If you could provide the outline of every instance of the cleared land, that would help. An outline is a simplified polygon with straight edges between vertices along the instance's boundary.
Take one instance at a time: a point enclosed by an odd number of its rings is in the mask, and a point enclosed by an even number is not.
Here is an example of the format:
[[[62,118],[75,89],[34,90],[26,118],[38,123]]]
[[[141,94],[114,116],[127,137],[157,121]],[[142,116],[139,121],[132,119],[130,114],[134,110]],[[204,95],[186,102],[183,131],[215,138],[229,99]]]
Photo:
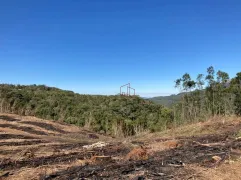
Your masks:
[[[160,133],[149,134],[123,139],[118,139],[101,135],[73,126],[39,119],[32,117],[24,117],[6,114],[0,114],[0,179],[89,179],[203,179],[241,179],[241,163],[240,159],[241,155],[241,119],[237,118],[215,118],[203,123],[194,124],[167,131]]]

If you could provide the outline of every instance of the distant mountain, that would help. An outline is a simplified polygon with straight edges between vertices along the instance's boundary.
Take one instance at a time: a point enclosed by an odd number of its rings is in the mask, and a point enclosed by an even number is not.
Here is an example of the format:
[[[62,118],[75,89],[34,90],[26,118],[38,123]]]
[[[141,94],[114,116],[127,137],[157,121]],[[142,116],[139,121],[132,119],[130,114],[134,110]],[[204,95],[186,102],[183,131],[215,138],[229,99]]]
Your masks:
[[[150,99],[150,97],[141,97],[141,98],[146,100]]]
[[[175,94],[168,96],[161,96],[150,98],[147,99],[157,104],[159,104],[163,105],[167,107],[169,107],[174,104],[181,100],[181,98],[184,93],[178,93],[180,94]]]

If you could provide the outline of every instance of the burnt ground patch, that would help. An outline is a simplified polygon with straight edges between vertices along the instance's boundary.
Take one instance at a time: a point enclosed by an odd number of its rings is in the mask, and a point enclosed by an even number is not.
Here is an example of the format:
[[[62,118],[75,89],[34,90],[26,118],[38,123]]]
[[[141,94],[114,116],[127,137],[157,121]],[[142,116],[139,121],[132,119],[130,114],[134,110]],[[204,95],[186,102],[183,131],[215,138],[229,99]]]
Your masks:
[[[210,168],[219,165],[217,164],[210,164],[207,160],[211,159],[215,155],[220,157],[223,159],[220,163],[228,157],[227,155],[231,154],[230,149],[233,148],[241,148],[241,140],[227,140],[224,144],[217,136],[217,144],[214,146],[207,146],[195,143],[195,138],[191,142],[189,138],[186,144],[180,147],[159,152],[157,152],[151,156],[148,160],[138,161],[126,161],[120,160],[108,162],[103,164],[95,165],[76,166],[47,175],[42,175],[41,178],[46,180],[53,179],[96,179],[128,179],[132,176],[137,174],[139,179],[187,179],[190,177],[196,177],[200,176],[193,170],[184,168],[186,164],[195,164]],[[92,151],[84,150],[80,152],[73,152],[69,154],[61,154],[44,157],[33,158],[20,161],[12,161],[9,159],[5,159],[1,161],[0,168],[5,171],[13,170],[25,167],[37,167],[43,165],[49,165],[73,162],[78,159],[88,159],[95,155],[114,156],[125,156],[130,151],[121,143],[115,143],[102,148],[93,149]],[[62,148],[72,148],[74,145],[63,144]],[[205,142],[209,137],[205,136],[203,142]],[[75,144],[75,146],[82,146],[82,144]],[[213,135],[210,135],[214,141]],[[138,175],[141,171],[141,176]],[[61,146],[57,147],[61,148]]]
[[[115,144],[111,144],[107,146],[104,148],[96,149],[96,151],[99,151],[99,154],[111,156],[121,156],[125,155],[130,152],[130,149],[122,144],[123,143],[117,143]]]
[[[1,141],[0,146],[19,146],[30,145],[42,143],[48,143],[48,141],[40,140],[33,140],[31,141],[14,142],[2,142]]]
[[[58,180],[79,178],[86,179],[84,178],[97,179],[128,179],[128,176],[135,174],[142,171],[144,174],[136,178],[145,179],[172,179],[176,177],[180,178],[185,177],[190,174],[194,174],[195,172],[183,168],[183,162],[180,160],[183,159],[182,154],[176,154],[175,151],[169,150],[160,154],[156,154],[147,160],[141,161],[122,161],[114,163],[105,164],[97,165],[77,166],[69,168],[70,169],[60,171],[43,177],[41,178],[47,180],[54,179],[58,179]]]
[[[48,135],[48,134],[42,131],[40,131],[36,130],[31,127],[15,126],[17,125],[9,124],[0,124],[0,127],[5,128],[9,128],[19,130],[24,131],[31,134],[42,135]]]
[[[91,139],[99,139],[99,137],[95,134],[88,134],[88,137]]]
[[[2,159],[0,165],[0,169],[4,170],[15,170],[24,167],[37,167],[43,165],[50,165],[64,163],[69,163],[74,161],[78,159],[90,159],[92,156],[97,155],[105,155],[103,154],[109,155],[116,150],[109,150],[114,148],[110,146],[106,146],[105,148],[98,148],[94,149],[91,151],[85,150],[78,152],[74,152],[67,154],[60,153],[55,155],[49,156],[39,157],[18,161],[14,161],[10,159]],[[119,154],[121,154],[125,153],[124,148],[123,151],[119,151]]]
[[[17,150],[2,150],[0,151],[0,155],[6,155],[19,153],[19,149],[15,149]]]
[[[24,121],[20,123],[27,124],[28,124],[40,127],[47,130],[58,132],[63,134],[67,133],[66,132],[58,128],[57,128],[51,124],[40,122],[28,121]]]
[[[158,159],[153,159],[153,158],[148,160],[142,161],[123,162],[104,164],[98,165],[78,166],[72,167],[66,170],[60,171],[46,176],[42,176],[42,179],[46,180],[55,179],[61,180],[68,179],[83,179],[87,178],[94,179],[128,179],[129,176],[142,171],[144,174],[135,178],[138,179],[159,179],[159,180],[163,179],[167,180],[168,179],[173,179],[176,175],[179,179],[182,176],[193,173],[192,171],[185,172],[184,168],[180,167],[175,167],[164,164]],[[182,170],[182,174],[177,175],[180,168]]]
[[[175,139],[179,140],[181,143],[185,144],[189,143],[189,144],[193,142],[206,143],[224,142],[228,139],[231,138],[229,135],[225,134],[211,134],[209,135],[196,136],[186,137],[179,137]]]
[[[74,153],[66,154],[62,154],[54,155],[46,157],[40,157],[34,158],[18,161],[14,161],[10,159],[2,159],[2,163],[0,165],[0,169],[5,170],[15,170],[24,167],[37,167],[43,165],[50,165],[64,163],[68,162],[69,163],[78,159],[90,158],[93,154],[94,153],[88,152],[81,152],[83,153],[77,152],[72,152]]]
[[[14,118],[13,118],[9,116],[2,115],[1,114],[0,119],[11,122],[16,122],[21,120]]]
[[[34,138],[30,136],[19,135],[13,134],[0,134],[0,139],[37,139],[35,138]]]
[[[219,166],[222,163],[231,155],[232,155],[231,148],[237,148],[241,149],[241,140],[228,140],[224,143],[222,142],[223,138],[216,137],[216,136],[211,135],[203,137],[202,142],[207,142],[207,138],[211,138],[213,143],[214,141],[218,144],[207,146],[200,143],[200,144],[195,143],[195,138],[191,142],[189,138],[184,145],[180,147],[163,151],[157,152],[151,156],[148,160],[140,161],[119,161],[119,162],[96,165],[78,166],[74,167],[51,174],[42,178],[46,180],[53,179],[59,179],[57,180],[68,179],[80,178],[84,179],[86,178],[95,179],[128,179],[128,176],[137,173],[141,171],[145,174],[137,178],[148,179],[189,179],[186,177],[198,177],[194,171],[195,170],[187,170],[184,165],[190,164],[188,165],[195,164],[207,168],[211,168]],[[103,154],[111,156],[118,148],[115,146],[111,148],[105,148],[102,150]],[[214,162],[210,161],[213,156],[219,156],[222,160],[218,162]],[[120,154],[125,154],[124,148],[120,148],[122,152]],[[217,139],[215,141],[215,136]]]
[[[188,139],[186,143],[185,143],[180,147],[172,149],[165,151],[159,152],[158,151],[157,156],[164,157],[163,161],[169,160],[180,161],[186,164],[196,164],[200,165],[204,167],[214,167],[219,165],[228,158],[228,157],[233,155],[232,149],[241,149],[241,140],[230,139],[226,139],[226,141],[224,141],[224,137],[220,137],[212,135],[211,135],[203,137],[201,140],[197,139],[202,143],[199,143],[195,137],[193,140]],[[218,156],[222,159],[221,161],[216,163],[210,162],[213,156]],[[207,140],[211,138],[211,142]],[[216,137],[216,141],[215,139],[214,137]]]
[[[60,150],[70,150],[78,148],[82,148],[84,145],[88,145],[88,143],[77,143],[73,144],[61,144],[47,145],[42,145],[45,146],[51,147],[57,150],[59,149]]]

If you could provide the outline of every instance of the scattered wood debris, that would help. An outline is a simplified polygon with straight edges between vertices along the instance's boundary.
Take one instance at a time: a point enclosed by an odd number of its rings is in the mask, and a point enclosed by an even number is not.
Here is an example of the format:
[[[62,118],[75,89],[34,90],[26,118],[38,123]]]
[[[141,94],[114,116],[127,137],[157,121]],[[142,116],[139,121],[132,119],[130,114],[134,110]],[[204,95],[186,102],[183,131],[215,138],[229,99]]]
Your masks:
[[[16,118],[12,119],[6,117],[1,123],[0,132],[1,143],[0,148],[0,178],[5,180],[14,179],[23,180],[32,178],[46,180],[54,179],[58,180],[73,179],[131,179],[135,180],[146,179],[161,179],[165,180],[171,179],[175,180],[180,179],[199,179],[204,172],[204,170],[212,173],[218,169],[239,162],[241,155],[241,140],[236,135],[241,128],[241,124],[236,123],[232,124],[221,133],[190,136],[181,136],[162,138],[161,136],[142,140],[133,138],[128,143],[124,143],[128,138],[119,140],[119,142],[112,139],[106,139],[100,134],[97,135],[90,131],[81,131],[70,136],[68,133],[71,132],[71,127],[62,125],[64,133],[62,134],[54,128],[62,129],[59,124],[51,122],[51,126],[44,128],[42,123],[20,123],[23,121]],[[87,141],[80,141],[79,135],[86,137]],[[51,133],[56,134],[50,138]],[[48,124],[47,120],[42,122]],[[27,126],[31,126],[30,130]],[[134,145],[135,148],[131,149]]]
[[[100,148],[104,147],[108,145],[108,143],[104,142],[99,142],[89,145],[82,146],[84,147],[82,148],[89,149]]]

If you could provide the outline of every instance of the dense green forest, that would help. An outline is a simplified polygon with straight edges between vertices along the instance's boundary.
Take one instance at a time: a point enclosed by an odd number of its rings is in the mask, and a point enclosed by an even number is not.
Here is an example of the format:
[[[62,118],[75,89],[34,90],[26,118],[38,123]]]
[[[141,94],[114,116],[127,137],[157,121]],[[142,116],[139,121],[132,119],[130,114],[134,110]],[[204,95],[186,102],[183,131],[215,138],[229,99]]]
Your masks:
[[[163,129],[164,128],[171,124],[173,119],[171,110],[168,109],[161,105],[157,105],[149,101],[140,98],[136,96],[129,97],[121,96],[81,95],[70,91],[66,91],[42,85],[38,86],[34,85],[28,86],[2,84],[0,87],[0,112],[11,113],[34,116],[45,119],[49,119],[57,121],[62,121],[84,127],[98,132],[102,132],[118,136],[124,136],[136,134],[148,130],[154,131]]]
[[[241,72],[237,73],[236,77],[230,79],[228,73],[221,71],[215,72],[214,67],[208,67],[206,75],[202,74],[197,75],[197,77],[194,81],[187,72],[179,79],[175,80],[175,87],[180,89],[180,93],[173,101],[169,108],[141,98],[137,96],[121,96],[81,95],[70,91],[66,91],[43,85],[29,85],[31,86],[0,84],[0,112],[34,116],[45,119],[57,121],[63,121],[67,123],[73,124],[93,130],[97,132],[101,132],[118,136],[127,136],[137,134],[146,131],[158,131],[188,123],[203,121],[213,116],[219,115],[220,116],[241,115]]]

